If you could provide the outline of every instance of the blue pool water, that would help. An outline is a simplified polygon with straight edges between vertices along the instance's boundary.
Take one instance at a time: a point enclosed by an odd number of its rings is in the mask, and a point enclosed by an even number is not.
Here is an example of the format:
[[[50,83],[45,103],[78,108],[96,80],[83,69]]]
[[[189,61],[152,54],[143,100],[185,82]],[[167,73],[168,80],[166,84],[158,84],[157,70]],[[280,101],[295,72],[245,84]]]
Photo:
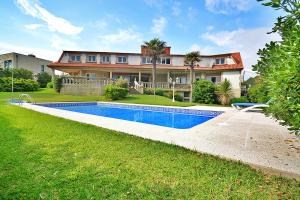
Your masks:
[[[190,128],[197,125],[205,122],[215,117],[222,112],[208,111],[202,111],[186,109],[182,109],[159,107],[144,106],[126,105],[118,105],[107,103],[64,103],[62,104],[45,104],[41,106],[43,106],[55,108],[65,110],[83,113],[113,118],[131,121],[162,126],[166,127],[170,127],[180,129],[185,129]]]

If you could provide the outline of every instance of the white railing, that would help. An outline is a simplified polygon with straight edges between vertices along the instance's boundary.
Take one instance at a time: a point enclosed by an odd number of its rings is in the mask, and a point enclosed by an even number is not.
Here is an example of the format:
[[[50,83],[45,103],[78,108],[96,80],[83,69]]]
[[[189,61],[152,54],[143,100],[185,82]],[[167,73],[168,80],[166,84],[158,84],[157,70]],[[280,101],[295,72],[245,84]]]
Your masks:
[[[144,88],[145,87],[141,84],[140,84],[136,81],[134,81],[134,89],[140,93],[141,94],[143,94]]]
[[[91,78],[83,77],[62,77],[62,85],[87,85],[104,86],[113,83],[113,80],[111,79],[103,78],[99,78],[89,77]]]
[[[156,84],[156,88],[167,89],[172,89],[172,84],[168,82],[157,82]],[[188,84],[175,84],[175,88],[177,89],[181,89],[188,90],[190,89],[190,85]],[[154,88],[153,83],[151,82],[142,82],[143,87],[146,88]]]

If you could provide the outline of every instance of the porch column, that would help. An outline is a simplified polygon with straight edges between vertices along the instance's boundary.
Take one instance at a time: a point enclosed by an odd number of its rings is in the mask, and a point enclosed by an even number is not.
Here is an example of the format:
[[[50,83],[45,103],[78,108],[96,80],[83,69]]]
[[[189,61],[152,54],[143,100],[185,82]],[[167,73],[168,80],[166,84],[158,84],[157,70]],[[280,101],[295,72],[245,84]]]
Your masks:
[[[140,84],[141,80],[141,71],[139,71],[139,77],[138,81]]]
[[[55,69],[52,68],[51,71],[52,71],[51,76],[52,74],[52,82],[54,80],[55,76]]]
[[[109,75],[111,80],[113,78],[112,71],[108,72],[111,73]]]
[[[79,71],[79,76],[82,77],[82,70]]]
[[[170,72],[168,70],[167,75],[167,82],[171,81],[170,80]]]

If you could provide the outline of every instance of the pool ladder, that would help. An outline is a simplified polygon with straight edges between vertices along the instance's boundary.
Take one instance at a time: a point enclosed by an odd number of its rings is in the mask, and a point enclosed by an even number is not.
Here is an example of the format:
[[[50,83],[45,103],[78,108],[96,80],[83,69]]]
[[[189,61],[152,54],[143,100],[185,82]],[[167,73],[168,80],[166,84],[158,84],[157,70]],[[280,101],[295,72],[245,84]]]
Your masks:
[[[32,97],[28,94],[20,94],[19,97],[19,103],[20,105],[26,102],[26,103],[30,102],[31,104],[35,104],[36,103]],[[27,98],[27,102],[26,100]]]

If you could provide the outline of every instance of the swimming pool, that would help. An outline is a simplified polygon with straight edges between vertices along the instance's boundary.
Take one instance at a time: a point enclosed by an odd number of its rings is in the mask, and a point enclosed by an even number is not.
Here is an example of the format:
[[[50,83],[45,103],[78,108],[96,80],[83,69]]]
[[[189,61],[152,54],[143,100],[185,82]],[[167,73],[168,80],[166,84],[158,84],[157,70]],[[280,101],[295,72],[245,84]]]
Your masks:
[[[125,120],[155,125],[180,129],[184,129],[191,128],[197,125],[205,122],[217,116],[223,112],[216,111],[206,111],[189,109],[175,108],[164,107],[150,106],[137,105],[119,104],[92,102],[94,103],[62,103],[40,104],[38,105],[42,106],[65,110],[88,114]]]

